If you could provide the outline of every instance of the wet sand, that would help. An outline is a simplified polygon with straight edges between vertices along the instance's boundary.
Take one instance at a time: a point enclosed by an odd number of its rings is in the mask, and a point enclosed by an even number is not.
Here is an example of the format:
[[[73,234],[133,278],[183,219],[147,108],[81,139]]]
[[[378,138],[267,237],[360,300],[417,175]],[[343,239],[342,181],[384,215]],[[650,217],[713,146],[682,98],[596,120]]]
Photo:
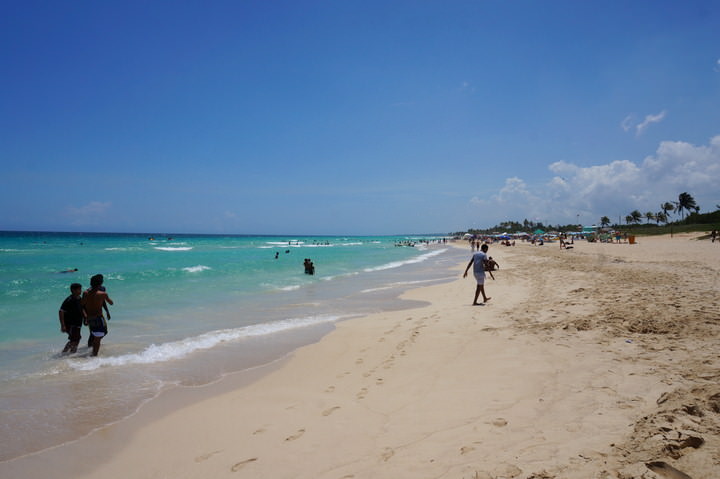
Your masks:
[[[172,477],[325,478],[607,478],[714,477],[720,468],[720,355],[717,349],[720,325],[720,244],[695,240],[696,235],[638,239],[638,245],[576,243],[571,250],[560,250],[557,243],[535,246],[520,243],[515,247],[491,246],[490,253],[502,267],[485,283],[490,303],[472,307],[473,278],[461,279],[465,264],[456,265],[457,281],[408,291],[403,297],[428,303],[420,308],[376,314],[344,322],[317,343],[301,348],[283,361],[207,387],[175,390],[151,402],[130,419],[104,428],[83,440],[21,459],[0,464],[0,477],[69,477],[140,478]]]

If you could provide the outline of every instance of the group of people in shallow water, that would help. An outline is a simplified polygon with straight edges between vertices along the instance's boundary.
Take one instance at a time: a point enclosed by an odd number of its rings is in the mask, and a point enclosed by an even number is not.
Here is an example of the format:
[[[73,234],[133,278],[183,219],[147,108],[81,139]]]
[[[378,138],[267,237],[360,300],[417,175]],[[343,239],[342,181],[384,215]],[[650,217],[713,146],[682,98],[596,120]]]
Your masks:
[[[314,275],[315,271],[315,267],[314,264],[310,258],[306,258],[305,260],[304,258],[304,270],[305,274],[312,275]]]
[[[314,264],[310,258],[305,258],[304,261],[304,273],[310,275],[314,275],[315,271],[315,267]],[[275,259],[279,259],[279,252],[275,252]],[[290,250],[286,250],[285,253],[288,254],[290,253]]]
[[[81,283],[71,283],[70,288],[70,294],[63,302],[59,310],[60,330],[68,335],[68,340],[62,352],[66,354],[76,352],[82,336],[81,332],[83,324],[89,327],[89,333],[88,348],[92,348],[92,355],[97,357],[102,339],[108,333],[107,322],[110,318],[109,306],[114,304],[103,285],[104,279],[103,275],[97,274],[90,278],[90,287],[83,292]]]

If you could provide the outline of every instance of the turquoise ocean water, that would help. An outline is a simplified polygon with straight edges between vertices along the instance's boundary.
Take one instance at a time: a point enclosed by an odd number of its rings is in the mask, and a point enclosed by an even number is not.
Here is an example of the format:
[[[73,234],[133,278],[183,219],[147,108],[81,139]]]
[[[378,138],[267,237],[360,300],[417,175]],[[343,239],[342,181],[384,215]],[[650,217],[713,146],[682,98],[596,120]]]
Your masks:
[[[448,269],[466,259],[466,252],[437,241],[437,237],[291,237],[113,234],[80,234],[0,232],[0,387],[0,462],[85,436],[95,428],[130,416],[140,405],[170,386],[208,384],[228,374],[272,362],[298,346],[316,340],[338,321],[380,311],[413,307],[412,303],[399,301],[396,296],[409,288],[446,281],[454,276]],[[65,356],[59,354],[67,339],[60,331],[57,312],[73,281],[88,287],[90,275],[103,273],[108,294],[116,302],[110,309],[109,332],[96,359],[88,356],[86,328],[77,354]],[[317,268],[314,276],[303,274],[303,260],[310,257]],[[410,242],[416,246],[396,246]]]

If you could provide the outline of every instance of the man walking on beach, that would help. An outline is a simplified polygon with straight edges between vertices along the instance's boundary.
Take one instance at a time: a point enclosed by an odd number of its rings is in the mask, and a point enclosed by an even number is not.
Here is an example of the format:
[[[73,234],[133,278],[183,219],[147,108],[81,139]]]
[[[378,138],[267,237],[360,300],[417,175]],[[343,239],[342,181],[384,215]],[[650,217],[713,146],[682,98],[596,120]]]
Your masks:
[[[490,300],[491,298],[486,296],[484,289],[485,271],[485,264],[488,259],[487,253],[488,249],[488,244],[483,244],[478,252],[474,253],[463,275],[464,279],[467,275],[468,271],[472,265],[475,279],[477,283],[473,304],[474,305],[480,305],[477,301],[481,292],[482,294],[484,303]]]
[[[104,278],[100,273],[91,278],[91,287],[83,293],[81,303],[85,310],[87,315],[85,322],[89,327],[92,338],[92,356],[97,356],[102,338],[108,333],[107,324],[103,314],[103,305],[106,301],[110,305],[114,304],[102,286]]]
[[[82,284],[74,283],[70,285],[71,295],[66,298],[59,309],[59,319],[61,327],[61,332],[68,334],[68,341],[61,353],[75,353],[81,338],[81,330],[84,318],[84,312],[81,303]]]

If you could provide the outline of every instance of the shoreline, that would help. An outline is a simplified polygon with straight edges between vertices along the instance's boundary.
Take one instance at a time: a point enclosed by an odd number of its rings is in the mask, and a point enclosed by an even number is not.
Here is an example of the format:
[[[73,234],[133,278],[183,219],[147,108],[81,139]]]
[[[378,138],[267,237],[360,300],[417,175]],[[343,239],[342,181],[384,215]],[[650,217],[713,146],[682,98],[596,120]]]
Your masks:
[[[514,248],[491,245],[491,253],[502,267],[486,284],[492,300],[485,306],[470,307],[473,281],[460,279],[465,264],[454,267],[458,280],[410,290],[400,297],[427,304],[418,308],[378,313],[337,323],[334,330],[247,378],[231,377],[200,388],[176,388],[145,405],[133,416],[78,441],[0,465],[13,478],[52,472],[55,477],[155,477],[159,476],[208,477],[589,477],[598,472],[650,475],[642,461],[662,460],[699,479],[717,466],[718,439],[711,434],[720,423],[712,405],[718,358],[701,347],[717,338],[717,286],[720,251],[712,258],[706,244],[677,238],[639,238],[639,245],[576,243],[574,250],[562,251],[551,243],[541,247],[520,244]],[[657,409],[677,404],[673,428],[688,437],[701,437],[702,447],[680,446],[671,441],[654,443],[653,429],[662,420]],[[685,302],[665,296],[636,296],[691,285]],[[676,328],[664,312],[668,308],[688,317],[688,327]],[[688,403],[704,413],[704,426],[693,425],[693,415],[681,411]],[[98,462],[69,461],[73,457],[94,457]],[[688,309],[704,294],[708,302]]]
[[[150,291],[128,278],[121,278],[111,291],[120,308],[112,313],[111,336],[98,358],[89,358],[83,346],[77,355],[62,356],[56,353],[58,337],[57,318],[50,316],[47,327],[28,320],[21,325],[36,324],[35,329],[48,338],[25,344],[8,335],[3,354],[7,366],[2,382],[1,462],[81,438],[94,430],[134,414],[139,406],[165,389],[212,383],[224,375],[273,360],[302,345],[314,342],[339,320],[376,311],[409,307],[406,303],[401,304],[396,295],[412,286],[403,284],[402,279],[412,276],[445,280],[439,277],[456,258],[451,252],[435,255],[435,248],[399,249],[385,243],[374,242],[364,245],[349,240],[349,248],[322,248],[324,273],[297,287],[282,289],[273,286],[305,281],[305,277],[293,267],[297,254],[285,257],[278,262],[244,242],[240,259],[258,256],[274,270],[266,274],[254,274],[252,268],[244,277],[256,276],[256,282],[268,281],[262,294],[246,294],[235,279],[224,281],[224,293],[217,293],[211,281],[203,278],[215,269],[220,277],[236,277],[230,272],[217,266],[219,258],[237,258],[236,244],[224,242],[192,245],[201,257],[207,251],[217,251],[214,258],[187,258],[189,252],[169,253],[146,252],[153,261],[167,261],[152,264],[151,271],[169,271],[175,282],[197,284],[193,297],[179,294],[176,302],[171,283],[156,279],[157,286],[166,291],[157,304],[170,298],[174,307],[147,308],[147,304],[130,300],[136,290]],[[100,244],[96,249],[103,258],[108,245],[113,251],[129,248],[133,239]],[[198,273],[175,273],[182,265],[207,265],[211,268]],[[218,294],[227,296],[224,302],[213,301]],[[328,275],[346,268],[349,274]],[[21,328],[14,328],[18,336],[25,337]],[[53,299],[47,309],[58,307]],[[428,274],[417,274],[416,270],[426,270]],[[282,282],[268,279],[283,277]]]

